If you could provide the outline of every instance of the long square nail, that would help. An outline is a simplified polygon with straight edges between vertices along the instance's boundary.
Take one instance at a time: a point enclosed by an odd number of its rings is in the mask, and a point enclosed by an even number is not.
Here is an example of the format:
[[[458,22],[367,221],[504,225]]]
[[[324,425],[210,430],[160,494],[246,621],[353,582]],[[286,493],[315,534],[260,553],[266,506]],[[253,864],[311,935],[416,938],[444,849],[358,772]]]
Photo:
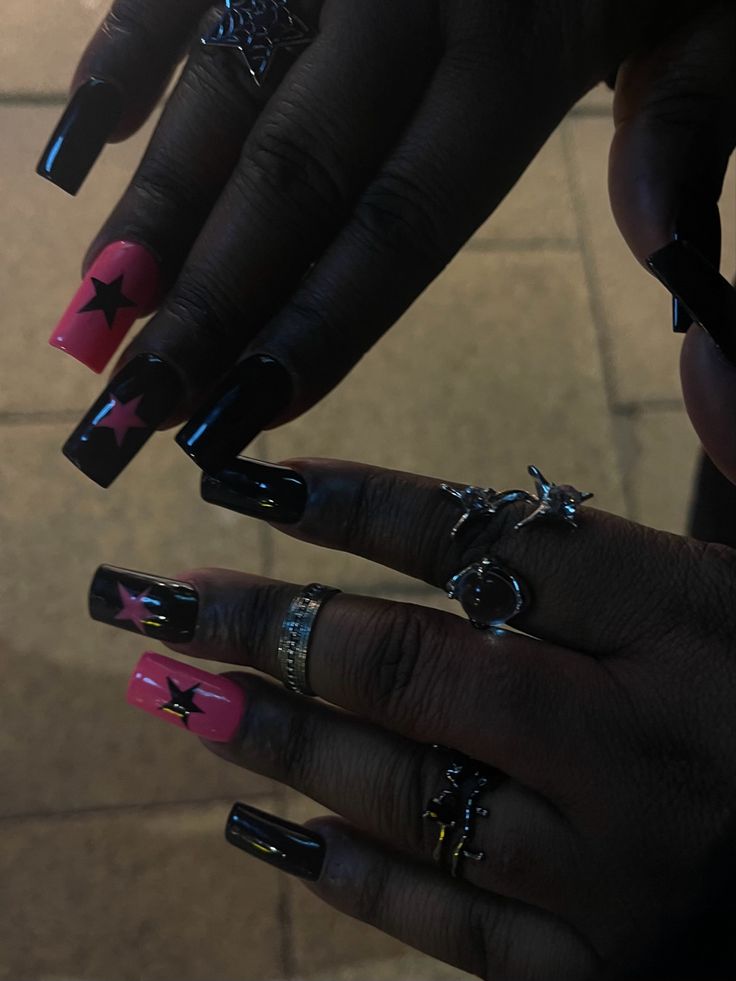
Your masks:
[[[110,137],[117,127],[122,115],[123,107],[121,95],[116,85],[98,78],[91,78],[77,89],[54,130],[37,166],[36,173],[73,195],[77,193]]]
[[[659,279],[684,307],[693,320],[705,329],[729,361],[736,366],[736,291],[713,264],[691,245],[682,241],[674,241],[648,258],[648,265]]]
[[[251,459],[240,458],[235,460],[227,467],[215,474],[203,474],[201,482],[201,497],[207,502],[249,516],[272,522],[285,524],[298,522],[304,514],[307,498],[307,487],[302,477],[291,469]]]
[[[283,366],[268,356],[258,355],[243,360],[228,374],[206,406],[193,416],[177,435],[176,441],[193,460],[206,472],[215,473],[223,469],[267,426],[282,413],[292,400],[292,385],[290,377]]]
[[[147,652],[140,659],[130,679],[127,694],[128,703],[193,734],[214,742],[229,742],[236,736],[241,726],[245,708],[245,695],[243,689],[231,679],[190,666],[159,654]]]
[[[102,564],[96,571],[89,590],[89,613],[94,620],[168,643],[183,644],[192,640],[196,627],[198,611],[198,594],[192,584]]]
[[[117,241],[107,246],[93,263],[71,302],[49,339],[50,345],[67,353],[99,374],[104,369],[120,346],[135,320],[152,312],[158,299],[159,285],[159,271],[158,262],[147,248],[135,242]]]
[[[231,810],[226,826],[226,840],[254,857],[292,875],[312,881],[319,879],[324,862],[325,852],[324,839],[319,835],[301,826],[274,816],[242,803],[236,803]]]
[[[159,357],[149,354],[142,354],[130,361],[118,374],[86,414],[63,447],[63,454],[88,477],[103,487],[108,487],[148,440],[156,429],[172,415],[182,398],[182,387],[176,372]]]

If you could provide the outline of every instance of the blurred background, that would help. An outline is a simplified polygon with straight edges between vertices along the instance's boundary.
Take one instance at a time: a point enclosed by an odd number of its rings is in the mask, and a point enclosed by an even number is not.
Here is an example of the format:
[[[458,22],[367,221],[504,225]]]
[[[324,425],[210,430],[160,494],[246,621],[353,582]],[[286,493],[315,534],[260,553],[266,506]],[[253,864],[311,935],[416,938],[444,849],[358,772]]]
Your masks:
[[[167,575],[197,565],[220,565],[299,582],[318,580],[356,591],[443,607],[444,596],[370,563],[296,543],[255,522],[206,506],[198,498],[198,474],[167,434],[157,436],[107,493],[89,482],[60,455],[61,443],[102,386],[101,379],[47,344],[47,337],[78,285],[80,258],[128,179],[150,135],[150,126],[127,144],[108,148],[76,200],[34,175],[36,161],[65,103],[65,89],[79,53],[103,12],[106,0],[4,0],[0,52],[0,441],[0,653],[3,680],[0,689],[0,978],[16,981],[205,981],[449,979],[463,976],[325,908],[297,884],[226,846],[222,829],[230,802],[238,798],[299,821],[320,809],[280,787],[217,761],[183,734],[125,706],[123,691],[142,642],[87,620],[86,591],[92,572],[101,561]],[[576,107],[502,207],[384,341],[328,400],[292,425],[262,438],[250,453],[272,460],[304,454],[343,457],[485,485],[517,486],[532,461],[551,477],[596,491],[596,505],[662,529],[683,530],[697,444],[681,407],[677,370],[680,340],[671,333],[669,297],[631,258],[613,225],[606,196],[606,160],[611,133],[610,94],[601,87]],[[726,242],[723,270],[736,268],[733,172],[723,205]]]

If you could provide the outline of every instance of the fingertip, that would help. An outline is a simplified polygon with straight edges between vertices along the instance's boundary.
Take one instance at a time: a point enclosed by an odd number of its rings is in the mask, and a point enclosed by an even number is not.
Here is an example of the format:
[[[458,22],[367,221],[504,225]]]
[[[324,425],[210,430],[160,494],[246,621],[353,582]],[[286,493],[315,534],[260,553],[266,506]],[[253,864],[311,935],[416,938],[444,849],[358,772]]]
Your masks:
[[[736,369],[724,356],[705,330],[694,325],[686,334],[681,353],[680,370],[685,406],[694,428],[706,452],[714,464],[730,480],[736,484]]]

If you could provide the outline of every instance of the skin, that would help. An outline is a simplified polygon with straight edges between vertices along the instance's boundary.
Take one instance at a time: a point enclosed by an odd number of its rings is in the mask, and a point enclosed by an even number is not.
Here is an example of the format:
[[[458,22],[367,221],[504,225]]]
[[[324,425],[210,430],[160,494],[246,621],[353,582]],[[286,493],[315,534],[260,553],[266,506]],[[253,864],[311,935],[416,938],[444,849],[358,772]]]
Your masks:
[[[586,506],[581,510],[579,531],[553,522],[512,530],[527,505],[513,505],[492,518],[472,521],[457,539],[448,534],[459,512],[435,480],[334,461],[292,461],[311,491],[303,521],[282,530],[318,545],[349,551],[441,588],[454,572],[488,552],[523,578],[534,600],[515,623],[525,634],[475,631],[464,618],[412,605],[341,594],[324,605],[310,645],[309,680],[323,703],[293,695],[259,677],[234,673],[247,692],[241,735],[232,744],[208,747],[234,763],[284,782],[342,816],[313,823],[328,843],[323,874],[312,888],[329,903],[437,957],[488,979],[720,979],[733,976],[733,884],[736,867],[736,752],[733,596],[736,580],[734,551],[654,531]],[[278,679],[277,637],[286,609],[298,586],[220,570],[198,570],[182,574],[201,594],[195,641],[175,649],[187,655],[251,667]],[[428,799],[443,787],[447,759],[431,748],[434,743],[452,747],[499,770],[499,782],[480,799],[491,815],[478,821],[473,846],[487,852],[484,862],[466,862],[458,881],[431,863],[437,828],[420,818]]]
[[[285,366],[293,380],[294,398],[275,425],[297,416],[327,394],[420,294],[503,199],[571,106],[635,52],[648,51],[704,10],[696,0],[535,0],[488,3],[484,0],[406,0],[399,5],[387,0],[300,0],[298,13],[319,31],[311,47],[278,58],[264,88],[258,91],[236,55],[195,45],[151,143],[129,187],[90,247],[84,268],[111,240],[130,239],[146,243],[161,260],[169,290],[158,312],[123,355],[123,362],[139,351],[159,353],[178,370],[187,392],[176,422],[205,400],[215,381],[244,353],[269,353]],[[196,25],[210,4],[201,0],[118,0],[87,48],[75,75],[74,86],[93,74],[118,83],[127,106],[116,139],[128,136],[149,115],[179,59],[200,32]],[[641,159],[641,144],[620,136],[615,155],[627,200],[628,172]],[[636,249],[659,247],[670,233],[671,216],[659,221]],[[628,227],[637,227],[644,202],[616,207]],[[618,105],[634,102],[627,84]]]

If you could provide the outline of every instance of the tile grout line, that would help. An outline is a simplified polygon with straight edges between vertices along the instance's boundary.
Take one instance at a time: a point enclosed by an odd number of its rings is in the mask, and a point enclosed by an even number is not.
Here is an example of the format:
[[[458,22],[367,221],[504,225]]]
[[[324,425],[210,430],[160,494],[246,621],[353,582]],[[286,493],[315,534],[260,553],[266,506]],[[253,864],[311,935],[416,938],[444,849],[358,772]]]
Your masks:
[[[597,266],[595,260],[586,246],[589,239],[589,221],[581,191],[573,138],[566,119],[560,128],[567,179],[574,211],[579,249],[587,287],[589,307],[597,342],[605,399],[612,426],[615,444],[614,448],[620,475],[622,494],[627,518],[636,519],[635,497],[625,460],[624,437],[620,427],[626,418],[615,413],[616,406],[620,403],[617,397],[615,380],[612,369],[612,353],[609,338],[609,327],[604,309]]]
[[[149,814],[161,811],[183,808],[204,808],[219,804],[230,806],[233,800],[232,796],[199,799],[175,800],[156,802],[143,802],[105,805],[94,807],[46,812],[42,811],[0,815],[0,824],[9,824],[13,822],[73,820],[99,817],[107,815],[124,815],[143,813]],[[250,798],[256,801],[271,799],[275,796],[273,791],[256,791]]]

